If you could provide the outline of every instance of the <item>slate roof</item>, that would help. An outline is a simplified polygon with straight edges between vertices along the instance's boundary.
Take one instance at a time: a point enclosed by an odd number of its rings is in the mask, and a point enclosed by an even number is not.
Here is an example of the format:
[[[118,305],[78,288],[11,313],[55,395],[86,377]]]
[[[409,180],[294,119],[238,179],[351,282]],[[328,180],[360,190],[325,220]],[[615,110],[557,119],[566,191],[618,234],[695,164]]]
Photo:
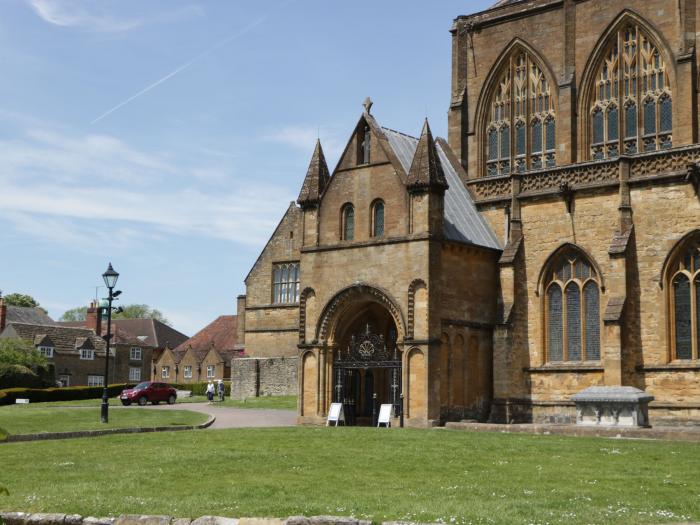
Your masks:
[[[55,324],[54,320],[45,313],[42,309],[34,307],[22,307],[10,305],[6,305],[6,324],[15,323],[24,323],[44,325],[51,325]]]
[[[111,321],[118,329],[128,333],[139,341],[146,345],[158,348],[164,348],[166,344],[173,348],[187,340],[188,336],[161,322],[153,319],[118,319]]]
[[[222,315],[212,322],[186,341],[180,344],[175,350],[177,352],[192,348],[193,350],[206,352],[213,347],[220,352],[233,351],[236,344],[237,332],[237,316],[233,315]]]
[[[150,346],[142,340],[121,328],[116,324],[118,320],[113,320],[112,323],[113,343],[138,346]],[[87,326],[87,321],[72,321],[68,322],[61,322],[55,323],[59,326],[77,328],[92,329]],[[107,325],[106,321],[102,321],[102,330],[101,332],[103,335],[107,333]]]
[[[16,336],[35,344],[36,341],[44,341],[48,338],[57,352],[73,352],[80,348],[93,348],[104,352],[105,348],[105,341],[100,337],[96,336],[92,330],[81,328],[77,328],[54,325],[44,325],[24,323],[14,323],[6,328],[3,332],[3,336],[8,337]]]
[[[448,185],[444,200],[444,234],[447,239],[500,250],[502,247],[498,239],[486,221],[478,212],[469,192],[464,185],[455,165],[451,162],[447,153],[449,147],[443,139],[437,138],[435,142],[443,172]],[[383,127],[381,129],[406,172],[409,172],[418,145],[419,139],[403,133]]]

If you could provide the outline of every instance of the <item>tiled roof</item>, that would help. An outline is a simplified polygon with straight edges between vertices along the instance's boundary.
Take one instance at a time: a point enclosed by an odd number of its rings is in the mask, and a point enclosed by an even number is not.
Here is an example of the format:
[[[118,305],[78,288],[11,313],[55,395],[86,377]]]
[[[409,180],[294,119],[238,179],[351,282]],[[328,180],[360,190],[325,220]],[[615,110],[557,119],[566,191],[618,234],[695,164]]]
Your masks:
[[[105,341],[100,337],[96,336],[92,330],[53,325],[45,325],[22,323],[14,323],[7,327],[3,333],[6,337],[16,336],[35,344],[35,341],[45,341],[47,337],[51,342],[57,352],[72,352],[79,348],[94,348],[101,351],[105,351]]]
[[[45,325],[53,325],[55,322],[41,309],[37,307],[22,307],[10,305],[7,305],[6,322],[7,324],[14,323],[25,323]]]
[[[501,245],[488,223],[479,213],[456,168],[450,160],[448,153],[449,147],[443,139],[438,138],[435,142],[443,172],[448,185],[444,199],[444,234],[447,239],[495,249],[502,249]],[[387,138],[390,145],[408,174],[418,145],[419,139],[382,126],[383,132]]]
[[[175,348],[176,352],[185,351],[190,348],[201,353],[200,362],[209,349],[213,347],[221,353],[233,350],[236,344],[237,326],[237,316],[233,315],[222,315],[205,327],[192,337]]]
[[[142,340],[121,328],[117,324],[117,320],[112,320],[113,343],[118,344],[122,344],[138,346],[150,346]],[[87,321],[72,321],[68,322],[61,322],[55,323],[59,326],[78,328],[90,329],[87,325]],[[107,322],[103,321],[101,334],[107,334]]]

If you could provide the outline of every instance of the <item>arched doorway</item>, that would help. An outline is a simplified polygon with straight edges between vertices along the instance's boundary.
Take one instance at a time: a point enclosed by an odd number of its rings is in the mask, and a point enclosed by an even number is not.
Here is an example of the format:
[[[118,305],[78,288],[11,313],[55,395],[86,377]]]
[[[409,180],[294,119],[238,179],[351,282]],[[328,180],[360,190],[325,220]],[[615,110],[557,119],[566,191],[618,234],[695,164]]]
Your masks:
[[[343,403],[346,425],[374,425],[380,404],[394,404],[394,414],[398,416],[401,410],[401,371],[402,355],[397,343],[398,332],[395,320],[385,306],[371,300],[359,300],[348,305],[339,317],[334,336],[332,395],[334,402]]]

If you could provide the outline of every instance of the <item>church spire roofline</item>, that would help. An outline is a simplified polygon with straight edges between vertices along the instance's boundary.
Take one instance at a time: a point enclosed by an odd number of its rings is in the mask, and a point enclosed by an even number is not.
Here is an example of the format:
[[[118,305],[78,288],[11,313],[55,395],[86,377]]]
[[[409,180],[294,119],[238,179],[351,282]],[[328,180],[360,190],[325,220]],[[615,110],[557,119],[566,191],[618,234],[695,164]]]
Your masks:
[[[438,155],[434,139],[427,118],[426,118],[411,166],[408,175],[407,185],[410,190],[435,190],[444,192],[448,186]]]
[[[321,144],[320,139],[317,139],[314,151],[297,201],[301,207],[313,206],[318,204],[330,178],[330,173],[325,158]]]

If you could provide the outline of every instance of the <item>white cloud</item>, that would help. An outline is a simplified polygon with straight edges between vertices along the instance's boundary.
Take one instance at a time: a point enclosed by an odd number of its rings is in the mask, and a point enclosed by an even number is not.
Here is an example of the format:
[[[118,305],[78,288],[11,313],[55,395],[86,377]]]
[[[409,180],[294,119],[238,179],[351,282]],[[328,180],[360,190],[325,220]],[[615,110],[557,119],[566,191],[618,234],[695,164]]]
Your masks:
[[[330,168],[332,170],[345,145],[336,130],[328,130],[324,128],[302,125],[287,125],[264,135],[262,140],[283,144],[308,153],[310,159],[317,139],[320,138],[323,150]]]
[[[114,16],[105,11],[104,6],[92,1],[80,0],[27,0],[28,4],[38,16],[48,23],[63,27],[70,27],[99,32],[120,32],[132,30],[147,23],[166,23],[193,16],[203,14],[202,8],[195,6],[186,6],[175,11],[160,14],[150,17],[135,17],[127,18]]]

